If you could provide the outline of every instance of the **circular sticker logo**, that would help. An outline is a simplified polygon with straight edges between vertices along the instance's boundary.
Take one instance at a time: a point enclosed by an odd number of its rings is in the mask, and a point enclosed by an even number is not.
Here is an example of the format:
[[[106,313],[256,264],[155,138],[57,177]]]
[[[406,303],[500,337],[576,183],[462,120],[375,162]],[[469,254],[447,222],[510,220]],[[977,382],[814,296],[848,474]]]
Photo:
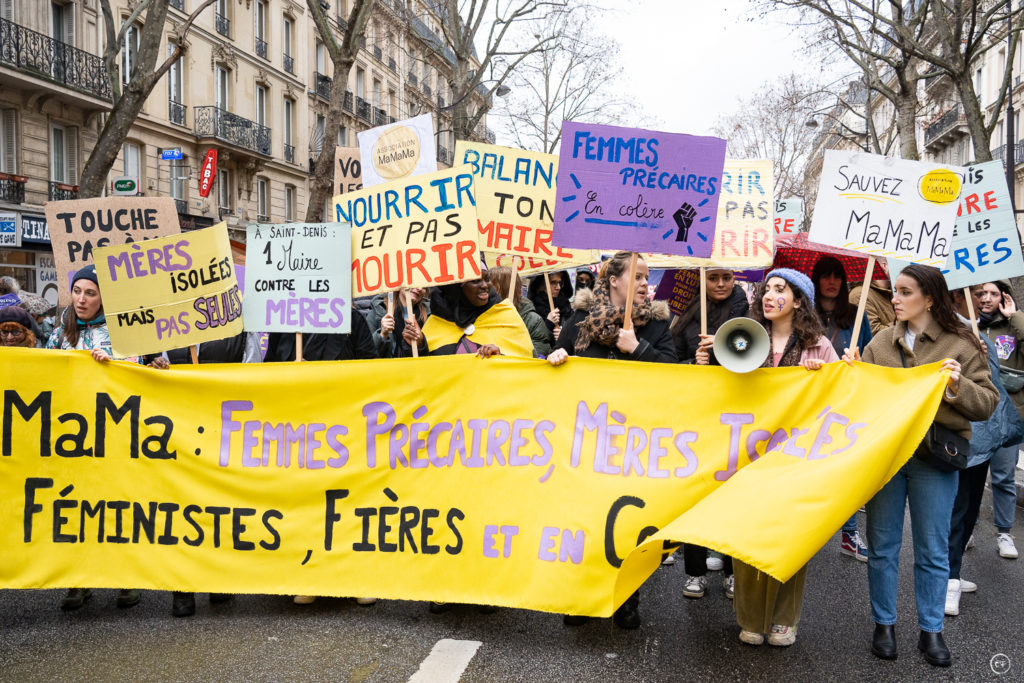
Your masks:
[[[405,126],[397,126],[384,132],[379,138],[373,148],[372,154],[373,164],[380,176],[392,180],[404,177],[410,174],[417,164],[421,151],[418,137],[412,128]]]
[[[961,189],[961,181],[959,176],[952,171],[945,169],[936,169],[925,174],[921,179],[919,186],[919,190],[922,197],[929,202],[940,204],[946,204],[955,201],[959,198]]]

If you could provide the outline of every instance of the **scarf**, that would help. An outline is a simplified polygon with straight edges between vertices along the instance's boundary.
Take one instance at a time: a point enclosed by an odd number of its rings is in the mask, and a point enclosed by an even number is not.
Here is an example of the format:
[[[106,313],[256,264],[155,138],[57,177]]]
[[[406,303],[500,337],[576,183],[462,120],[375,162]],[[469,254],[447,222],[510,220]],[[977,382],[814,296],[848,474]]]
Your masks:
[[[431,291],[430,306],[431,313],[451,322],[460,328],[465,328],[474,323],[477,318],[496,304],[502,300],[492,287],[489,300],[484,306],[476,306],[467,299],[461,290],[462,282],[439,287]]]
[[[998,310],[996,310],[991,313],[980,312],[978,322],[980,328],[988,328],[997,322],[1001,322],[1004,318]]]
[[[105,324],[105,314],[101,312],[98,316],[88,321],[83,321],[80,319],[76,319],[78,327],[82,329],[98,325]]]
[[[608,280],[601,279],[594,290],[594,300],[587,317],[579,324],[578,335],[574,348],[577,353],[583,352],[593,341],[613,348],[617,342],[619,330],[622,328],[625,311],[624,307],[618,307],[611,304]],[[650,300],[645,300],[642,304],[633,308],[631,317],[635,328],[643,327],[650,321],[653,311]]]
[[[774,349],[771,350],[761,367],[763,368],[784,367],[794,367],[800,364],[802,350],[795,334],[791,334],[779,363],[777,367],[773,363]]]

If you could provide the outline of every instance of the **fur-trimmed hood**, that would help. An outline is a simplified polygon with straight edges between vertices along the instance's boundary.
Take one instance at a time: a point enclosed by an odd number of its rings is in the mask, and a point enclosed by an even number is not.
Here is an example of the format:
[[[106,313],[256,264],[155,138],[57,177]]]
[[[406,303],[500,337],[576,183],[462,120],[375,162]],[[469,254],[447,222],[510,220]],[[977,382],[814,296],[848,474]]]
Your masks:
[[[589,311],[593,305],[595,295],[593,290],[582,288],[576,291],[575,296],[572,302],[572,309],[581,311]],[[652,320],[668,320],[671,314],[667,301],[655,300],[651,302],[652,304]]]

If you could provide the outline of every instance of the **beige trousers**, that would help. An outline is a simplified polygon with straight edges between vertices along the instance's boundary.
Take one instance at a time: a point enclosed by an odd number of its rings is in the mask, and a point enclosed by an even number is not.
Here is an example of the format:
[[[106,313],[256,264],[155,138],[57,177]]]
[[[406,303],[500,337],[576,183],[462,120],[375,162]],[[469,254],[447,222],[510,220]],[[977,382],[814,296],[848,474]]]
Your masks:
[[[742,629],[756,633],[768,633],[771,625],[797,626],[800,617],[807,567],[801,568],[790,580],[783,584],[766,574],[734,558],[734,575],[735,579],[734,606],[738,622]]]

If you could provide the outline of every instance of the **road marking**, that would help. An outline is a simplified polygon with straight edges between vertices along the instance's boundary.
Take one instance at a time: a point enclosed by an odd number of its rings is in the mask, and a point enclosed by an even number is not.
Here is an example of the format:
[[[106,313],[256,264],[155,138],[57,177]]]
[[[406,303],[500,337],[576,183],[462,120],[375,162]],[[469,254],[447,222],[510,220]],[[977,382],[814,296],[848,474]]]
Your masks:
[[[442,639],[435,644],[430,653],[423,661],[415,674],[409,679],[409,683],[456,683],[460,678],[482,643],[477,641]]]

